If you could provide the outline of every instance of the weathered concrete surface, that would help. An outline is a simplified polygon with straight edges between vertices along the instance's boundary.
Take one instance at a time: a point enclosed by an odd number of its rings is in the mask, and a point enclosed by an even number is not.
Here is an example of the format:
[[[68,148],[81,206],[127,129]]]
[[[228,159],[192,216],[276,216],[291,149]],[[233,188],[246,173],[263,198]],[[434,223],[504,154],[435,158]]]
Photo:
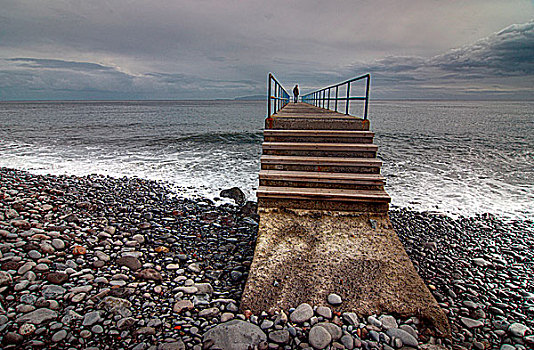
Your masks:
[[[241,303],[242,310],[249,309],[256,313],[265,310],[293,308],[304,302],[319,306],[327,305],[327,297],[331,292],[342,296],[343,303],[333,309],[345,311],[353,311],[360,315],[368,315],[376,313],[387,313],[402,316],[416,316],[431,324],[443,335],[450,335],[450,327],[445,315],[417,273],[392,227],[386,214],[380,214],[271,209],[261,208],[260,213],[260,224],[255,254]]]

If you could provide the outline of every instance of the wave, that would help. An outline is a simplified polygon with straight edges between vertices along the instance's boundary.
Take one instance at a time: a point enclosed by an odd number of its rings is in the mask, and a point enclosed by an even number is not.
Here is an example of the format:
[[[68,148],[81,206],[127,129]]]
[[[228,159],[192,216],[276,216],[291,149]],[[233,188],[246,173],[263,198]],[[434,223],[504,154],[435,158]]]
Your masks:
[[[148,145],[153,146],[161,145],[165,146],[189,142],[195,143],[210,144],[261,144],[263,141],[263,132],[259,131],[257,132],[237,132],[233,133],[227,132],[215,132],[199,133],[173,137],[169,136],[156,138],[151,138],[146,140]]]

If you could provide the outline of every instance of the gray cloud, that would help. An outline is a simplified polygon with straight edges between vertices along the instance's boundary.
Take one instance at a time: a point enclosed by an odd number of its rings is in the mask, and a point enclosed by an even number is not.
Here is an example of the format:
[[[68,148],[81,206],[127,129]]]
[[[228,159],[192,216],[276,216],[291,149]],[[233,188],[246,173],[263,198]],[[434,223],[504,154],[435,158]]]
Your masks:
[[[395,98],[403,97],[402,93],[408,93],[410,98],[430,98],[436,95],[441,98],[480,97],[486,92],[487,98],[498,97],[532,99],[534,91],[534,35],[534,20],[523,24],[515,24],[487,37],[470,44],[430,58],[394,56],[383,58],[367,64],[361,63],[351,65],[344,71],[349,75],[364,71],[370,71],[374,77],[375,96],[384,97],[391,95]]]
[[[373,97],[398,98],[436,93],[438,84],[453,95],[452,80],[459,91],[481,90],[505,77],[506,82],[498,82],[499,90],[518,91],[524,88],[520,78],[532,79],[532,22],[509,27],[482,40],[475,40],[519,20],[526,21],[534,16],[534,5],[529,0],[509,0],[504,6],[501,0],[474,0],[467,3],[447,2],[437,6],[426,0],[412,0],[400,3],[394,0],[361,1],[337,0],[330,1],[310,0],[282,1],[179,1],[97,0],[93,1],[71,0],[53,2],[42,0],[29,2],[0,0],[0,99],[124,98],[135,99],[227,98],[264,93],[266,76],[269,71],[275,72],[284,85],[291,86],[298,81],[303,89],[318,87],[370,71],[373,75]]]

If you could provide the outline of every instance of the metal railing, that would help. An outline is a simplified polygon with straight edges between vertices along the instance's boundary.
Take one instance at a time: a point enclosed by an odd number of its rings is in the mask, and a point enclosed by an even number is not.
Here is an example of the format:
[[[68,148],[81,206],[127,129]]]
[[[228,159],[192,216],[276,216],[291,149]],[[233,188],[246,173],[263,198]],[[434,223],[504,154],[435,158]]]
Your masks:
[[[273,114],[277,113],[281,109],[290,102],[290,97],[288,93],[281,84],[277,80],[272,73],[269,73],[268,78],[268,110],[267,117],[269,117]]]
[[[338,113],[338,101],[345,101],[345,114],[349,115],[350,101],[357,100],[364,101],[363,114],[363,118],[367,119],[369,97],[370,79],[370,74],[366,74],[361,76],[350,79],[346,81],[323,88],[312,92],[302,96],[301,101],[322,108],[334,110]],[[366,79],[365,92],[365,96],[350,96],[351,87],[351,83]],[[346,92],[345,96],[341,97],[339,95],[340,90],[342,90],[346,84]],[[333,91],[335,91],[335,97],[331,97]],[[334,101],[331,106],[330,101]]]

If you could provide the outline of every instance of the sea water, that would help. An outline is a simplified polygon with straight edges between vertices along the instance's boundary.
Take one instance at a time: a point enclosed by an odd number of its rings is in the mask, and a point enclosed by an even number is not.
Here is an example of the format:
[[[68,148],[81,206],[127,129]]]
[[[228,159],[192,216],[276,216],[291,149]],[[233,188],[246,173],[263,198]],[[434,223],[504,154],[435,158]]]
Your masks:
[[[211,198],[217,197],[221,189],[238,186],[253,200],[258,183],[259,162],[266,105],[265,101],[123,101],[119,102],[0,102],[0,166],[25,170],[38,174],[60,174],[83,175],[96,173],[116,177],[131,176],[164,181],[180,195],[192,197],[204,196]],[[382,170],[387,182],[386,190],[392,196],[392,205],[423,211],[428,210],[454,215],[469,215],[488,213],[510,218],[534,218],[534,102],[458,101],[370,101],[369,117],[380,157],[384,163]]]

